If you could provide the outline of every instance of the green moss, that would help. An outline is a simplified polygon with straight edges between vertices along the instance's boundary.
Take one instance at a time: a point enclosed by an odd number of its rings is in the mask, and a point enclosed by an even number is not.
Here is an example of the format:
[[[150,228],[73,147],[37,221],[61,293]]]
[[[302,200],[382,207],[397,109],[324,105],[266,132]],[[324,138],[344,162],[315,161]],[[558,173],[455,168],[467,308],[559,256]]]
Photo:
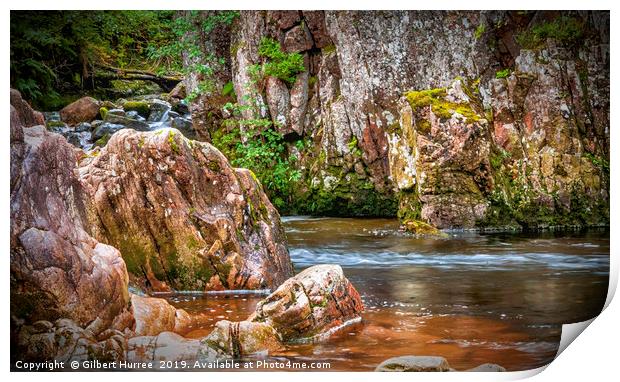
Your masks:
[[[101,119],[105,119],[105,118],[109,111],[107,107],[101,107],[99,110],[99,112]]]
[[[51,129],[65,127],[66,125],[64,122],[60,121],[47,121],[46,123],[46,127],[49,129]]]
[[[95,142],[95,146],[103,147],[103,146],[107,145],[108,142],[111,137],[111,134],[107,133],[105,135],[100,138]]]
[[[486,24],[479,24],[474,33],[474,36],[476,40],[479,40],[486,31]]]
[[[498,79],[506,78],[511,75],[511,70],[508,68],[506,68],[499,71],[497,71],[495,76],[497,80]]]
[[[413,111],[416,111],[422,108],[430,106],[433,113],[440,118],[445,119],[451,118],[453,114],[457,113],[463,116],[468,123],[479,121],[481,118],[472,108],[470,104],[466,103],[457,103],[446,101],[447,89],[445,88],[439,88],[435,89],[431,89],[418,91],[411,91],[404,93]]]
[[[321,49],[322,54],[329,54],[335,52],[336,52],[336,47],[333,43],[322,48],[322,51]]]
[[[150,107],[148,103],[143,101],[126,101],[123,105],[123,109],[126,111],[137,111],[140,116],[147,118],[150,112]]]
[[[351,140],[349,141],[347,145],[350,152],[355,155],[360,156],[362,155],[362,153],[358,146],[358,142],[357,137],[353,136]]]
[[[530,49],[536,49],[542,47],[548,38],[554,39],[563,45],[570,47],[579,43],[584,35],[584,22],[573,17],[565,16],[561,16],[553,20],[536,25],[522,32],[516,36],[516,40],[523,48]]]
[[[175,135],[174,131],[170,130],[168,136],[168,141],[172,150],[175,154],[179,154],[180,152],[180,150],[175,138],[176,138],[176,133]]]
[[[322,181],[314,187],[309,184],[307,190],[297,195],[290,211],[297,214],[304,214],[328,216],[367,217],[392,217],[396,215],[397,209],[397,201],[393,193],[385,192],[380,192],[376,190],[373,183],[367,178],[355,173],[342,173],[342,168],[334,166],[326,170],[337,179],[329,189],[325,189]]]

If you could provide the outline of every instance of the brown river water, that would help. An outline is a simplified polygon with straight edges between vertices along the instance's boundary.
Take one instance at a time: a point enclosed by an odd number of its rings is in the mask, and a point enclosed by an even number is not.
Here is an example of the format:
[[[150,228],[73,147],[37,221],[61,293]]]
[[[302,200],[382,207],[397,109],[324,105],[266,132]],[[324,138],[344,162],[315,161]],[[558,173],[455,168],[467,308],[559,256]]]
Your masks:
[[[398,232],[398,222],[391,219],[357,219],[289,217],[283,219],[288,238],[291,257],[297,271],[316,264],[329,263],[341,265],[346,275],[360,293],[366,308],[361,323],[346,328],[323,343],[288,345],[284,352],[268,356],[270,360],[300,362],[329,362],[330,370],[370,371],[387,358],[404,355],[435,355],[445,357],[454,369],[463,370],[486,362],[499,364],[510,370],[526,370],[545,365],[555,357],[559,344],[562,324],[587,320],[597,315],[603,307],[607,292],[609,268],[609,231],[526,233],[498,233],[486,234],[467,232],[450,233],[447,239],[416,238]],[[171,303],[193,315],[195,323],[186,336],[196,338],[208,335],[216,321],[224,319],[236,321],[247,318],[263,296],[240,294],[227,296],[179,295],[167,297]]]

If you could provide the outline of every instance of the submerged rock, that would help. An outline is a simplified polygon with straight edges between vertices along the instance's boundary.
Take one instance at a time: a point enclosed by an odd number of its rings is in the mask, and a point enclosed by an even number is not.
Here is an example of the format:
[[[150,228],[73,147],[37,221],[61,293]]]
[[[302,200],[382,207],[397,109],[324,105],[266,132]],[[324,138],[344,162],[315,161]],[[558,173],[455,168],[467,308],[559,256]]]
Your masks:
[[[287,280],[273,293],[257,304],[256,311],[248,320],[254,322],[263,322],[272,326],[280,335],[284,341],[316,340],[329,335],[331,330],[340,327],[353,320],[359,319],[364,307],[358,292],[344,275],[341,267],[337,265],[316,265]]]
[[[98,231],[101,239],[119,248],[125,257],[129,272],[142,279],[145,286],[158,290],[250,289],[275,288],[293,274],[279,215],[264,193],[262,187],[248,170],[232,168],[224,156],[214,147],[206,143],[187,140],[175,129],[164,129],[146,134],[127,129],[116,133],[96,157],[83,158],[80,169],[80,178],[94,201],[100,224]]]
[[[220,354],[237,357],[259,353],[264,354],[284,349],[278,334],[274,328],[266,323],[242,321],[243,322],[232,322],[225,320],[217,322],[214,329],[202,342],[214,349]]]
[[[506,368],[496,364],[486,363],[478,366],[474,368],[466,370],[464,371],[471,372],[506,372]]]
[[[378,372],[447,372],[452,370],[446,359],[442,357],[432,356],[402,356],[398,357],[394,357],[382,362],[375,370]]]
[[[99,116],[99,111],[101,106],[99,101],[91,97],[83,97],[63,108],[60,112],[60,116],[62,121],[70,125],[77,124],[81,122],[90,122]]]
[[[135,337],[128,340],[127,361],[132,362],[167,361],[184,361],[188,362],[203,361],[213,361],[219,358],[226,358],[199,340],[193,339],[187,339],[175,333],[169,332],[164,332],[156,336],[145,336]],[[160,366],[158,362],[153,366],[157,368]]]

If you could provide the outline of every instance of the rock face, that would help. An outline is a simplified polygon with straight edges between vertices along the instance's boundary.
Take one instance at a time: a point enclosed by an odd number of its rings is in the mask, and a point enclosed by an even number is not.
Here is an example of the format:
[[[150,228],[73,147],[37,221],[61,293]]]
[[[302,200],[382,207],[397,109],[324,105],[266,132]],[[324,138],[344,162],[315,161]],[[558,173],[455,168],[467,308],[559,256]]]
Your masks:
[[[89,122],[97,118],[101,106],[98,100],[91,97],[83,97],[63,108],[60,112],[61,121],[71,125],[83,122]]]
[[[186,140],[176,129],[164,129],[154,132],[142,133],[127,129],[117,132],[97,156],[84,158],[80,164],[80,179],[93,200],[98,218],[97,236],[105,242],[118,248],[123,255],[129,272],[145,282],[145,286],[156,290],[255,289],[276,287],[293,274],[278,213],[265,195],[250,171],[232,168],[224,156],[210,144]]]
[[[22,99],[20,92],[14,89],[10,89],[10,103],[13,108],[15,108],[19,122],[21,126],[28,127],[38,125],[45,125],[45,120],[43,114],[37,111],[33,110],[30,106],[26,101]]]
[[[291,140],[290,149],[303,176],[296,188],[298,205],[288,206],[292,212],[334,215],[398,216],[405,220],[422,220],[442,228],[504,227],[538,228],[556,225],[592,225],[609,223],[609,12],[596,12],[416,11],[302,11],[270,12],[244,11],[230,34],[232,59],[229,71],[239,101],[257,112],[244,111],[243,118],[269,118],[279,122],[278,130]],[[263,36],[275,39],[286,52],[298,52],[304,57],[306,70],[290,86],[270,78],[262,89],[250,87],[250,66],[262,62],[257,49]],[[404,94],[431,92],[438,96],[413,107]],[[305,141],[305,149],[297,150],[295,139]],[[541,37],[540,29],[559,31]],[[572,24],[578,25],[579,32],[568,33]]]
[[[307,269],[283,283],[274,293],[258,303],[255,313],[248,319],[253,322],[266,323],[273,327],[281,336],[284,341],[305,340],[319,337],[351,320],[358,319],[364,307],[359,294],[344,275],[340,265],[317,265]]]
[[[90,235],[89,216],[93,211],[83,188],[76,175],[76,151],[59,135],[47,132],[42,125],[24,129],[18,124],[11,123],[11,311],[13,315],[31,322],[38,320],[54,321],[60,318],[68,318],[83,326],[99,319],[109,324],[126,306],[129,298],[127,290],[128,277],[124,263],[117,249],[99,242]]]

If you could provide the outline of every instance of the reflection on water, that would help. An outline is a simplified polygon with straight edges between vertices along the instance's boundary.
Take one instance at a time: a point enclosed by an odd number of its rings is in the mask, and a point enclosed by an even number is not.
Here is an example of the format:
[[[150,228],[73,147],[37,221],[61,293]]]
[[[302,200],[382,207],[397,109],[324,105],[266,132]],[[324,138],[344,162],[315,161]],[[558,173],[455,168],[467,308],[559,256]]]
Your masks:
[[[291,345],[280,356],[299,361],[327,361],[332,363],[332,370],[372,370],[383,360],[398,355],[438,355],[446,357],[452,366],[458,369],[470,368],[486,362],[498,363],[510,370],[523,370],[542,366],[552,360],[558,348],[562,324],[586,320],[598,314],[606,298],[609,264],[609,232],[605,231],[583,233],[497,234],[457,233],[446,239],[422,239],[399,233],[397,221],[385,219],[324,219],[295,217],[284,219],[290,246],[291,257],[298,270],[319,263],[341,264],[347,276],[360,292],[366,307],[362,323],[338,334],[325,343],[308,345]],[[195,315],[195,326],[186,334],[197,339],[209,333],[214,323],[222,319],[243,320],[252,312],[261,296],[220,296],[216,297],[176,296],[171,302]]]

